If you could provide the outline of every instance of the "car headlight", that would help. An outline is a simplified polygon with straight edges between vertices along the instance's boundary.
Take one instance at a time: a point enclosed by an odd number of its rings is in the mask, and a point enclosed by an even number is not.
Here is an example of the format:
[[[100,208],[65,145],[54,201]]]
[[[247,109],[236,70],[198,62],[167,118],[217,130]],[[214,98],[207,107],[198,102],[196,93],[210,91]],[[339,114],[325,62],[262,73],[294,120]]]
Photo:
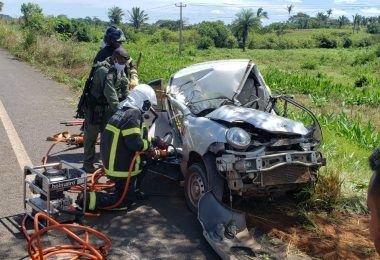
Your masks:
[[[240,128],[236,127],[232,127],[227,131],[226,136],[227,142],[233,147],[237,149],[246,149],[250,145],[251,139],[250,135],[244,130]]]

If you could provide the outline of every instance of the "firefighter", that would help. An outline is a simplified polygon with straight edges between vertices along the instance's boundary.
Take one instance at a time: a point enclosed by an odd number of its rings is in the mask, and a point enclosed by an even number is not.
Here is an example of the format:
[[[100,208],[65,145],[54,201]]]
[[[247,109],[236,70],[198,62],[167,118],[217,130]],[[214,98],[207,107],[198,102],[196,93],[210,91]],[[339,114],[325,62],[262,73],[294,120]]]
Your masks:
[[[124,69],[129,57],[128,53],[121,47],[114,50],[113,54],[103,62],[97,64],[86,101],[84,132],[84,157],[83,170],[90,173],[96,169],[93,164],[95,159],[95,146],[99,132],[102,133],[110,117],[117,111],[119,103],[125,99],[128,93],[128,84],[129,82],[125,73]]]
[[[373,171],[373,174],[369,184],[368,191],[368,196],[367,201],[370,212],[371,217],[370,222],[370,233],[375,245],[376,250],[380,255],[380,148],[377,148],[369,158],[369,162],[370,166]]]
[[[143,116],[153,105],[157,105],[156,95],[153,89],[149,86],[145,84],[140,84],[133,89],[129,94],[127,98],[120,106],[121,107],[110,119],[102,135],[100,147],[101,156],[106,174],[115,184],[115,188],[113,193],[97,192],[89,192],[88,210],[93,210],[97,208],[104,208],[115,204],[120,198],[124,191],[129,173],[130,164],[135,156],[136,158],[131,173],[131,177],[127,195],[120,208],[126,209],[133,201],[147,198],[141,191],[141,185],[144,174],[144,172],[141,166],[143,160],[140,156],[136,156],[137,152],[147,152],[148,148],[152,145],[148,139],[148,131],[144,123]],[[154,140],[153,144],[163,147],[162,141],[158,137],[158,140]]]

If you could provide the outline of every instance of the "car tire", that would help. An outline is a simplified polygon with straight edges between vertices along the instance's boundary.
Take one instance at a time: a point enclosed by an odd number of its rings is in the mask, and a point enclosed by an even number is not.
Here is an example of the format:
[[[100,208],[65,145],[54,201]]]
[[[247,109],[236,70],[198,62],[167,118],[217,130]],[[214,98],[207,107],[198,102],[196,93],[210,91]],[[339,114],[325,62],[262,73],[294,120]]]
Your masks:
[[[195,163],[188,168],[188,171],[185,177],[185,181],[184,185],[185,191],[185,196],[186,202],[189,208],[193,213],[197,213],[198,204],[199,200],[204,193],[208,190],[208,185],[204,168],[200,163]]]
[[[190,166],[187,173],[185,177],[184,190],[185,188],[185,197],[187,204],[189,208],[193,213],[197,214],[198,202],[202,195],[211,189],[217,200],[222,201],[223,194],[224,188],[224,181],[218,173],[215,164],[215,157],[211,155],[205,155],[203,159],[205,164],[199,163],[195,163]]]

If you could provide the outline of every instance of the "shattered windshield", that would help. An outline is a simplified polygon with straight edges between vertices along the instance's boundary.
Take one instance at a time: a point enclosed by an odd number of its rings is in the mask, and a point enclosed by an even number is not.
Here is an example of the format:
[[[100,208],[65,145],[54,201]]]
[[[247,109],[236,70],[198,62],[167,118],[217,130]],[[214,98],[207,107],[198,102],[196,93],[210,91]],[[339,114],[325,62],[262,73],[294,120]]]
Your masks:
[[[234,98],[246,76],[249,66],[249,60],[224,60],[222,61],[216,61],[197,64],[181,70],[172,76],[168,89],[168,94],[183,104],[189,107],[192,113],[197,114],[205,110],[214,109],[225,103],[233,103]]]

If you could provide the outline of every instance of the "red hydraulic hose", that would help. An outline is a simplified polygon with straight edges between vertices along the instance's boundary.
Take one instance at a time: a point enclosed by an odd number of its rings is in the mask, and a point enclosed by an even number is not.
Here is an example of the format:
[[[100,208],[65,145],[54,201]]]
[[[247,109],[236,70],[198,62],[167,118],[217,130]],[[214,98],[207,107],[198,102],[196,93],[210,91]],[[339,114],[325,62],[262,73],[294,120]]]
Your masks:
[[[124,190],[122,195],[117,202],[113,205],[101,208],[99,209],[108,210],[118,207],[124,200],[127,194],[129,187],[130,180],[132,173],[135,161],[143,152],[136,152],[136,153],[133,158],[130,164],[129,169],[128,177],[126,182]]]

